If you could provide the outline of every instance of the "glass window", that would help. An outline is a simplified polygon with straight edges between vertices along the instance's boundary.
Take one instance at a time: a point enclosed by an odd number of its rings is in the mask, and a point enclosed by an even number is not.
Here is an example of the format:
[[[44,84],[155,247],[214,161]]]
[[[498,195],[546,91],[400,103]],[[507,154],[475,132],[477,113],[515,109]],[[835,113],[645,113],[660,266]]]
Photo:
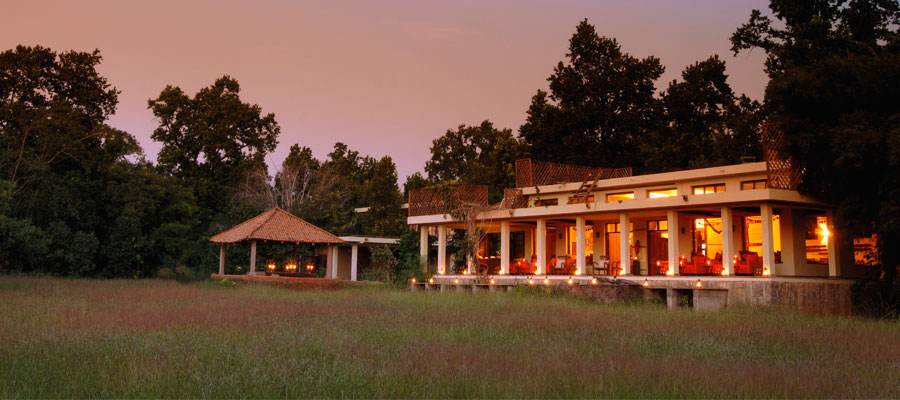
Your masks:
[[[558,205],[558,199],[554,198],[555,199],[541,199],[535,200],[535,206],[554,206]]]
[[[670,188],[666,189],[658,189],[650,190],[646,193],[648,198],[655,198],[672,197],[677,195],[677,191],[676,188]]]
[[[651,220],[649,221],[648,222],[648,231],[667,231],[668,229],[667,224],[667,220]]]
[[[764,189],[767,187],[767,180],[764,179],[760,180],[745,181],[741,182],[741,190],[745,190]]]
[[[626,192],[622,193],[615,193],[607,194],[607,202],[611,202],[618,201],[634,199],[634,192]]]
[[[717,183],[719,184],[714,184],[693,186],[692,191],[694,195],[710,194],[717,193],[725,192],[725,183]]]
[[[821,215],[810,215],[805,217],[804,223],[806,230],[806,255],[807,263],[820,264],[828,264],[828,244],[830,235],[825,216]]]

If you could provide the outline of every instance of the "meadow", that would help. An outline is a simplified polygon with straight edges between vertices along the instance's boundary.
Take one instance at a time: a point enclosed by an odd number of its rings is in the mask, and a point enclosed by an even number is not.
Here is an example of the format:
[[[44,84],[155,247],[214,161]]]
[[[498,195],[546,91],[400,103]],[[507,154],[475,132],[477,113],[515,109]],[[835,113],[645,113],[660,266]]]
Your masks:
[[[547,397],[552,398],[619,397],[900,397],[900,322],[821,316],[770,309],[734,307],[718,312],[668,311],[660,305],[642,303],[603,305],[572,297],[520,290],[509,293],[458,293],[414,292],[376,287],[331,291],[298,291],[254,285],[226,287],[215,281],[188,283],[164,280],[89,280],[0,277],[0,398],[90,397],[95,398],[274,398],[307,397],[397,398]]]

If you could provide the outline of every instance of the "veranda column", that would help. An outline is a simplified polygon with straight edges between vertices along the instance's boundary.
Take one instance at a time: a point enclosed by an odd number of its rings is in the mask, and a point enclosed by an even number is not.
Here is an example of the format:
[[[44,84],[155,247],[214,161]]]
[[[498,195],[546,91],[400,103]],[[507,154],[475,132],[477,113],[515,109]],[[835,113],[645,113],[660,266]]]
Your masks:
[[[423,271],[427,273],[428,267],[428,227],[424,225],[419,225],[420,235],[420,261]]]
[[[840,260],[840,240],[842,239],[838,232],[835,228],[833,211],[829,209],[826,213],[826,225],[829,235],[827,238],[827,246],[829,265],[829,277],[838,277],[841,275]]]
[[[331,279],[338,279],[338,256],[339,246],[333,244],[331,247],[332,258],[331,259]]]
[[[631,256],[629,236],[630,232],[630,216],[623,212],[620,216],[620,263],[623,275],[632,275],[631,266]]]
[[[357,281],[358,263],[358,244],[353,244],[351,247],[351,260],[350,281]]]
[[[501,231],[500,233],[501,245],[500,274],[504,275],[509,273],[510,259],[510,225],[509,221],[501,221],[500,227]]]
[[[730,276],[734,275],[733,257],[735,252],[734,249],[733,213],[731,207],[721,207],[722,233],[722,257],[723,269],[726,275]]]
[[[535,274],[542,274],[545,272],[546,254],[546,220],[542,219],[537,219],[537,226],[535,232],[537,260]]]
[[[257,241],[252,239],[251,243],[250,264],[249,272],[251,276],[256,274],[255,270],[256,262],[256,253]]]
[[[668,249],[668,253],[667,255],[669,268],[666,275],[672,276],[680,274],[679,267],[678,251],[679,247],[679,237],[678,214],[676,210],[668,210],[667,214],[668,240],[667,238]]]
[[[442,275],[447,273],[446,253],[447,239],[447,228],[444,226],[438,226],[438,244],[437,265],[438,273]]]
[[[585,233],[585,216],[578,216],[576,219],[576,269],[575,274],[580,275],[585,273],[586,244]]]
[[[774,268],[775,264],[774,255],[774,243],[773,220],[773,210],[771,204],[765,203],[760,206],[761,214],[762,242],[762,256],[764,275],[766,270],[771,276],[775,276],[775,272]]]
[[[224,275],[225,250],[225,244],[223,243],[221,244],[220,245],[220,249],[219,270],[219,275]]]

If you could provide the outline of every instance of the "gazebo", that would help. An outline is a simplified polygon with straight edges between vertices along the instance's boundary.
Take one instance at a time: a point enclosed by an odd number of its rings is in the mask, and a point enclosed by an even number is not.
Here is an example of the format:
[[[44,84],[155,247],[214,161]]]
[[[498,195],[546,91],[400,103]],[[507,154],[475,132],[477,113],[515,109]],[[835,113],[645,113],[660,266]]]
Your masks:
[[[212,236],[209,241],[220,244],[219,274],[224,276],[225,245],[249,241],[251,246],[249,275],[256,275],[256,249],[258,240],[284,243],[290,243],[296,245],[301,243],[317,245],[327,245],[327,271],[326,276],[333,277],[336,266],[337,245],[344,243],[340,238],[297,217],[277,206],[230,229]]]

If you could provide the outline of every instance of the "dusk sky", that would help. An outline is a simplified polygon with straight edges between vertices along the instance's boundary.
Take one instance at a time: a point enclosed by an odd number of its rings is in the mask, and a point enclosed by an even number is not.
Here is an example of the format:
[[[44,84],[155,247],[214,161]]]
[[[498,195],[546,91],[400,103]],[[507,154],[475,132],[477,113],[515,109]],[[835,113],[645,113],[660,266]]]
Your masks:
[[[578,21],[588,18],[600,35],[617,38],[624,51],[638,57],[657,56],[668,69],[656,86],[662,91],[688,65],[717,53],[726,61],[733,90],[761,100],[766,80],[763,70],[764,53],[759,51],[732,56],[728,39],[733,30],[748,19],[752,8],[767,10],[767,1],[700,1],[472,1],[368,1],[364,2],[222,1],[3,1],[0,5],[0,50],[10,49],[19,44],[46,46],[58,51],[99,49],[104,59],[98,70],[121,92],[118,110],[108,123],[136,136],[152,161],[161,146],[149,138],[156,125],[146,101],[157,96],[167,84],[179,86],[190,95],[227,73],[242,84],[241,98],[275,114],[282,130],[277,150],[266,159],[270,166],[280,165],[292,143],[308,146],[322,159],[338,140],[365,155],[393,157],[402,185],[406,176],[423,169],[432,140],[460,124],[475,125],[488,118],[498,127],[516,130],[524,122],[530,99],[537,89],[545,89],[555,63],[563,59]]]

